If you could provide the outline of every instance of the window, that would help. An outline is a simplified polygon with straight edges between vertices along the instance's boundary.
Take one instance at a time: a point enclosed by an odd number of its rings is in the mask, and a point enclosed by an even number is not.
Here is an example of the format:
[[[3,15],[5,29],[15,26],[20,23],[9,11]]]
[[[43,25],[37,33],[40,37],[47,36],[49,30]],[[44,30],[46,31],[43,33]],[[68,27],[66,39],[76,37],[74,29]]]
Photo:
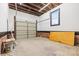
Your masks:
[[[51,26],[55,26],[60,25],[60,9],[58,9],[50,13],[50,24]]]

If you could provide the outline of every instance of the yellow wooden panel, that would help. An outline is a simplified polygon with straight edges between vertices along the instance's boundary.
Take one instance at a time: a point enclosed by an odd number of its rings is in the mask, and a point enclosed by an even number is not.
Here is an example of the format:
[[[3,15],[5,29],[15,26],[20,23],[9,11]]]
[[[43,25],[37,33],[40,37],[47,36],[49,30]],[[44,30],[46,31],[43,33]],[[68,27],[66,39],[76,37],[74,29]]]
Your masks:
[[[52,40],[64,43],[70,45],[72,45],[73,47],[74,43],[74,32],[50,32],[50,36],[49,39]]]

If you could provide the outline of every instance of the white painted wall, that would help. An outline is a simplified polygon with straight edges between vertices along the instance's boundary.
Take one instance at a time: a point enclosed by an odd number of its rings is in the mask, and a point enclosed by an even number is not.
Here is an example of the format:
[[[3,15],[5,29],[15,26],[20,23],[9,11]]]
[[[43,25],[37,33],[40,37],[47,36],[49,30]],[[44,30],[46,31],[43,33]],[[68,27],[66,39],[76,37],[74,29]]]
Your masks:
[[[39,32],[40,31],[79,31],[79,3],[65,3],[67,4],[63,4],[55,8],[50,11],[49,11],[41,16],[39,17],[32,15],[24,13],[18,11],[17,14],[17,20],[20,21],[25,21],[28,20],[26,21],[36,22],[37,19],[39,21],[47,19],[49,20],[39,23],[38,24],[37,28]],[[7,17],[9,21],[9,30],[15,30],[13,29],[14,27],[13,28],[14,24],[14,19],[15,11],[11,9],[8,10],[8,4],[6,3],[0,3],[0,32],[8,31],[7,30]],[[50,15],[49,17],[50,13],[51,12],[57,9],[60,8],[60,24],[61,22],[60,26],[50,26]],[[8,12],[9,10],[9,14],[8,16]]]
[[[38,23],[37,28],[38,31],[79,31],[79,3],[65,3],[49,11],[41,16],[40,16],[40,18],[39,18],[38,22],[42,20],[48,19],[47,21],[42,22]],[[50,26],[50,12],[51,12],[57,9],[60,8],[60,26]],[[49,18],[49,19],[48,19]]]
[[[40,19],[38,18],[40,17],[29,14],[17,11],[17,15],[16,19],[17,17],[16,21],[25,21],[36,22],[36,20]],[[14,17],[16,12],[14,11],[16,10],[9,9],[9,30],[14,30]]]
[[[4,32],[7,31],[7,25],[8,13],[8,4],[6,3],[0,3],[0,32]]]

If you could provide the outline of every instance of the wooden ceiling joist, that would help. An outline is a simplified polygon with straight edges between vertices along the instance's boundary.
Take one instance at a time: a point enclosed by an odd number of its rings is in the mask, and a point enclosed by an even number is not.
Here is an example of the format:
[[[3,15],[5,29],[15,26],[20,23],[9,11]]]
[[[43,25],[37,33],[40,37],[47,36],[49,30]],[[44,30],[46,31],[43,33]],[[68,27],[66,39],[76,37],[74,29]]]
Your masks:
[[[35,15],[35,13],[31,12],[18,8],[17,10],[22,12],[27,13],[34,15]],[[9,6],[10,8],[16,10],[14,6]],[[36,15],[37,15],[38,14],[36,14]]]
[[[38,12],[39,10],[40,9],[45,5],[41,3],[33,3],[30,5],[32,5],[38,8]],[[45,9],[40,12],[45,12],[43,13],[47,12],[48,8],[47,9],[46,11]]]
[[[34,8],[40,9],[41,7],[40,8],[37,4],[36,6],[35,3],[31,3],[30,5],[36,7]]]
[[[44,3],[25,3],[19,4],[21,3],[16,3],[17,5],[17,10],[22,12],[27,13],[34,15],[39,16],[52,9],[53,8],[58,6],[59,5],[61,4],[59,3],[48,3],[50,4]],[[9,8],[16,10],[15,7],[15,3],[9,3]],[[40,13],[39,11],[40,9]]]
[[[51,4],[49,3],[47,4],[38,11],[40,12],[44,9],[49,5]]]
[[[36,9],[26,4],[20,4],[25,7],[33,10],[37,12],[39,12],[38,9]],[[45,12],[40,12],[43,13]]]
[[[18,8],[17,10],[25,13],[29,13],[30,15],[30,12],[28,12],[24,10],[22,10]],[[10,6],[11,9],[15,10],[15,7]],[[33,15],[35,14],[33,14],[31,13]]]
[[[33,14],[34,16],[35,14],[39,16],[41,14],[37,12],[35,12],[27,8],[25,8],[22,6],[18,4],[17,5],[18,8],[16,9],[21,9],[18,11],[22,10],[26,11],[27,13],[27,11]],[[13,4],[8,4],[11,6],[15,7],[15,5]]]
[[[30,9],[26,7],[22,6],[24,5],[19,5],[18,3],[18,7],[23,9],[27,11],[28,10],[29,11],[37,14],[39,15],[42,14],[32,9]]]

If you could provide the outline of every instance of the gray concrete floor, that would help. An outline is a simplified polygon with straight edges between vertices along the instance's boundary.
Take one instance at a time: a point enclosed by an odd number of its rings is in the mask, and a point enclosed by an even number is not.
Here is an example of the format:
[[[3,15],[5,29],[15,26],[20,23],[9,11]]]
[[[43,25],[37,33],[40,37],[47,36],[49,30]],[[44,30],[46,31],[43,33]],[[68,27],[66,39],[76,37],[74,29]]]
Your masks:
[[[8,55],[9,56],[78,56],[79,54],[79,47],[77,46],[70,46],[60,43],[52,41],[51,41],[46,38],[36,37],[38,38],[21,39],[19,40],[20,39],[16,40],[17,44],[15,49],[7,54],[2,54],[6,56]]]

